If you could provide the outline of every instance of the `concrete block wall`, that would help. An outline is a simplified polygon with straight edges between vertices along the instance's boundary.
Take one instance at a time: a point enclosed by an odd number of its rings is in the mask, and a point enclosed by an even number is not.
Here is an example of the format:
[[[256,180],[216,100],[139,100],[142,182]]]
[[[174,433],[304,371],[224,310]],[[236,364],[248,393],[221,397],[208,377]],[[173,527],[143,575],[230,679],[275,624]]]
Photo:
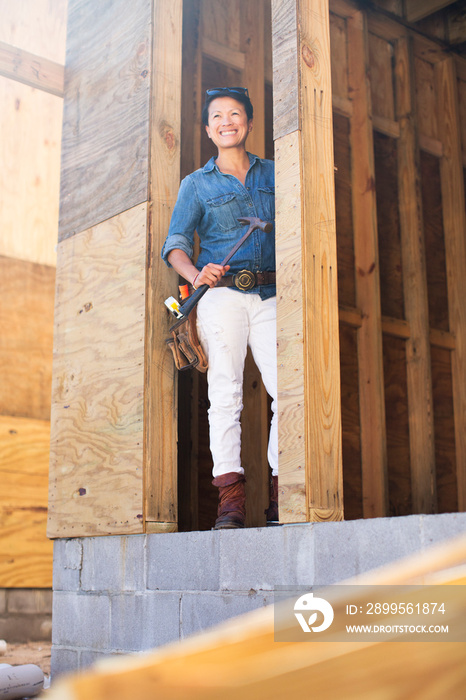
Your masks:
[[[258,607],[273,603],[273,588],[278,585],[317,586],[335,583],[407,556],[466,531],[466,513],[461,513],[308,524],[254,529],[70,539],[55,540],[52,651],[52,676],[85,668],[99,657],[145,651],[201,631],[215,624]]]
[[[23,643],[29,641],[47,641],[51,640],[52,622],[52,589],[44,589],[2,588],[0,592],[0,639],[4,639],[10,643]]]

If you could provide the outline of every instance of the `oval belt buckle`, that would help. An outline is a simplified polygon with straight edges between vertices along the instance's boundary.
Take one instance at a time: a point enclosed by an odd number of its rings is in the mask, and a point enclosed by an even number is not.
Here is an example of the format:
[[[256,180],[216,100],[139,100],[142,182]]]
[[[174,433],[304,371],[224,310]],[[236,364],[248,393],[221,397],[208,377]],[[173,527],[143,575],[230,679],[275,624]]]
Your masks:
[[[255,274],[248,270],[244,269],[235,274],[235,285],[239,290],[246,291],[254,287],[256,283]]]

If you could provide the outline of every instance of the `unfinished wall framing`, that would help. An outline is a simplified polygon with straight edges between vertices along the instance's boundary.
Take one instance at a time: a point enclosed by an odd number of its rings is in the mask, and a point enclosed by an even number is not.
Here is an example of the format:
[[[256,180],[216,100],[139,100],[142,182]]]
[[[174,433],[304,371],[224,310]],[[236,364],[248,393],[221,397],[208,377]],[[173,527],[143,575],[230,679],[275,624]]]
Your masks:
[[[176,292],[177,280],[158,258],[181,178],[211,156],[199,121],[204,88],[214,84],[248,84],[257,113],[250,149],[272,157],[272,123],[276,166],[280,473],[280,519],[290,523],[465,509],[466,331],[464,185],[462,153],[466,152],[466,63],[384,13],[360,9],[346,0],[261,0],[257,2],[138,0],[130,6],[120,0],[98,17],[90,0],[71,0],[68,57],[70,72],[65,112],[61,226],[59,248],[57,338],[53,402],[50,536],[122,534],[210,527],[215,504],[210,479],[204,380],[196,376],[176,378],[165,344],[169,318],[164,317],[163,298]],[[266,493],[267,398],[251,362],[245,374],[244,460],[250,471],[248,525],[262,525]],[[65,266],[73,267],[73,288],[65,292]],[[90,369],[83,384],[75,370],[79,364]],[[100,346],[90,347],[100,331],[105,337]],[[101,35],[107,36],[103,62]],[[182,487],[177,487],[177,455]],[[177,428],[178,397],[182,429]]]

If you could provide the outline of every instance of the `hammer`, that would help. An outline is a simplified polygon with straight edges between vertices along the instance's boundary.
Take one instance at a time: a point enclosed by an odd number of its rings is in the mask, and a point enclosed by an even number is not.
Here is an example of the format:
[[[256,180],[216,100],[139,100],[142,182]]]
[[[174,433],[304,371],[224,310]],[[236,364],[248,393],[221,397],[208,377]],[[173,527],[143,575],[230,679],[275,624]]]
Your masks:
[[[220,264],[222,266],[226,266],[232,257],[248,238],[254,230],[259,229],[269,234],[273,229],[273,224],[269,222],[265,222],[257,217],[243,217],[236,219],[242,224],[250,224],[247,230]],[[179,307],[179,311],[182,315],[170,329],[171,332],[184,322],[198,302],[210,287],[206,283],[197,288],[192,295],[187,298]]]

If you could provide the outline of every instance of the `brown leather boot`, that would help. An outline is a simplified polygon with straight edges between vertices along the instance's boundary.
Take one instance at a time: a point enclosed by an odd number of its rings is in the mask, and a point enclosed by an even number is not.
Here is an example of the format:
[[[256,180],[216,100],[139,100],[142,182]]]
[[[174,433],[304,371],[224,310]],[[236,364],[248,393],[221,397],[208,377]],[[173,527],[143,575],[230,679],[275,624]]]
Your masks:
[[[228,529],[243,528],[245,520],[245,476],[236,472],[231,472],[212,479],[212,483],[219,489],[219,503],[215,525],[213,529]]]
[[[269,506],[264,512],[266,516],[267,521],[267,525],[279,525],[278,495],[278,476],[272,476],[270,484],[270,501]]]

